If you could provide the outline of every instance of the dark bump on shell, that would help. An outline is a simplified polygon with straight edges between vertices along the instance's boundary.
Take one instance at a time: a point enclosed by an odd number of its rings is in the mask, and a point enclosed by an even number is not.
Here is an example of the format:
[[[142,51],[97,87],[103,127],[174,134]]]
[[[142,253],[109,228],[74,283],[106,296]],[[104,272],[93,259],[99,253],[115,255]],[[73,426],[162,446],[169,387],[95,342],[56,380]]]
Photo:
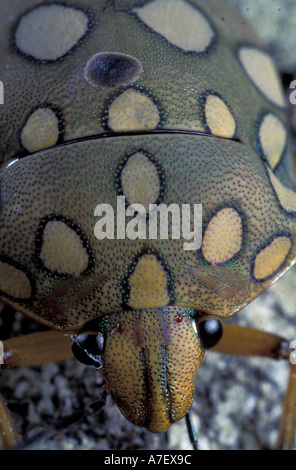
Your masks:
[[[104,52],[93,55],[87,63],[85,69],[85,77],[91,85],[95,87],[112,88],[112,89],[128,85],[136,81],[142,73],[143,69],[141,63],[135,58],[125,54],[108,52]]]

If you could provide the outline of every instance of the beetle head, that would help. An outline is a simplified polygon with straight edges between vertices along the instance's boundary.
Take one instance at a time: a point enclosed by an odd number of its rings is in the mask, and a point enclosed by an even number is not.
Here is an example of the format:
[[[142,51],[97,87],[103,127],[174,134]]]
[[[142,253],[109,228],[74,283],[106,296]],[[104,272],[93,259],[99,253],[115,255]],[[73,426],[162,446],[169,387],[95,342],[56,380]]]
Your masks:
[[[73,338],[73,353],[81,361],[99,368],[106,381],[106,386],[111,391],[120,410],[125,417],[137,425],[145,427],[152,432],[162,432],[167,430],[171,424],[180,420],[190,409],[194,397],[196,372],[204,357],[205,348],[214,346],[222,336],[222,321],[216,317],[201,315],[191,309],[176,307],[161,307],[120,312],[106,316],[96,322],[92,322],[84,330]]]

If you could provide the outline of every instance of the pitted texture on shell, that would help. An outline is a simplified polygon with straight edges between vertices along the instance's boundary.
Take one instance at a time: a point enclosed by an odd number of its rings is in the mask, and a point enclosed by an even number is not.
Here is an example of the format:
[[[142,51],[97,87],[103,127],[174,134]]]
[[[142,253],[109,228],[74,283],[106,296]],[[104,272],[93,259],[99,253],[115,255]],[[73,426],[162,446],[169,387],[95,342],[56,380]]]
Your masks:
[[[23,2],[9,2],[9,8],[2,2],[0,11],[3,22],[0,32],[0,54],[3,59],[0,69],[0,76],[4,86],[6,103],[2,109],[1,150],[0,161],[14,157],[17,153],[34,152],[61,142],[112,132],[148,131],[157,129],[206,132],[227,138],[236,138],[249,145],[270,162],[271,167],[288,174],[287,149],[285,145],[285,118],[280,108],[283,102],[279,81],[270,57],[262,49],[253,32],[232,7],[216,0],[154,0],[140,3],[128,0],[82,0],[74,5],[60,0],[40,6],[40,0],[27,0]],[[270,123],[281,121],[281,127],[274,140],[275,148],[270,149],[269,132],[265,125],[257,126],[267,112]],[[58,128],[54,116],[40,119],[40,113],[44,113],[44,103],[58,107]]]
[[[17,161],[2,169],[0,173],[2,208],[0,217],[1,237],[1,253],[7,253],[2,261],[21,271],[19,277],[14,274],[20,293],[29,293],[28,278],[33,286],[30,303],[15,299],[15,307],[52,326],[66,329],[77,328],[87,321],[103,314],[119,311],[127,307],[141,308],[172,304],[188,307],[227,317],[256,296],[294,262],[296,248],[295,243],[296,219],[295,193],[275,179],[257,154],[240,143],[196,135],[155,135],[121,137],[84,141],[43,151]],[[167,205],[203,204],[203,242],[200,250],[184,251],[182,235],[180,240],[173,239],[170,226],[167,239],[150,239],[134,239],[117,237],[117,230],[127,230],[132,218],[117,219],[117,198],[124,193],[133,205],[138,198],[145,204],[155,202],[156,194],[154,188],[161,194],[161,202]],[[114,212],[114,239],[96,239],[94,232],[95,223],[102,218],[93,215],[98,204],[109,204]],[[256,255],[258,266],[260,253],[278,236],[285,236],[290,244],[276,244],[271,252],[278,250],[278,264],[263,253],[266,274],[262,277],[253,267]],[[131,175],[138,175],[138,164],[147,168],[147,178],[138,179],[137,186]],[[11,288],[3,285],[2,296],[11,297]],[[124,168],[129,176],[122,177]],[[28,269],[23,275],[23,265]]]
[[[165,432],[171,424],[181,419],[190,408],[193,400],[195,388],[194,379],[198,368],[204,357],[204,351],[193,325],[194,321],[187,309],[175,308],[144,309],[110,315],[108,319],[106,341],[102,358],[104,364],[102,373],[122,413],[135,424],[142,426],[153,432]]]

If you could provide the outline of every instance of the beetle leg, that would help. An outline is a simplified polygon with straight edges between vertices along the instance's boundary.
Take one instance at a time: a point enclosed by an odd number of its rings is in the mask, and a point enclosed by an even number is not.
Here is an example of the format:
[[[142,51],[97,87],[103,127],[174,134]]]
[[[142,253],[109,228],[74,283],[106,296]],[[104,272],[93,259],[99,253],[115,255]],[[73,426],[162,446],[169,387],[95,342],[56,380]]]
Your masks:
[[[290,374],[288,386],[284,401],[283,410],[280,423],[280,428],[278,440],[277,445],[277,449],[289,449],[293,446],[294,440],[294,436],[296,424],[296,365],[291,363],[290,368]]]
[[[285,338],[274,334],[246,327],[242,327],[237,325],[224,323],[224,334],[219,344],[212,350],[225,354],[240,356],[263,356],[275,359],[289,359],[291,351],[289,350],[288,343]],[[296,423],[296,365],[291,363],[290,366],[290,377],[284,401],[283,410],[280,422],[280,428],[277,449],[289,449],[293,447]]]
[[[64,360],[73,357],[71,346],[71,335],[57,331],[51,330],[49,331],[34,333],[9,339],[3,342],[4,348],[4,367],[25,366],[34,366]]]
[[[71,344],[71,337],[60,332],[56,331],[47,331],[43,332],[35,333],[9,339],[3,342],[3,347],[4,351],[3,355],[4,363],[1,368],[17,366],[34,366],[62,360],[72,357]],[[18,435],[15,426],[1,394],[0,395],[0,441],[2,449],[14,447],[18,441]]]
[[[286,343],[285,338],[266,332],[248,327],[244,327],[224,322],[224,332],[221,340],[213,350],[220,353],[238,356],[263,356],[277,359],[284,358],[283,351],[283,347]]]
[[[15,446],[18,442],[18,434],[16,429],[9,411],[5,403],[2,395],[0,393],[0,443],[2,449],[8,449]]]

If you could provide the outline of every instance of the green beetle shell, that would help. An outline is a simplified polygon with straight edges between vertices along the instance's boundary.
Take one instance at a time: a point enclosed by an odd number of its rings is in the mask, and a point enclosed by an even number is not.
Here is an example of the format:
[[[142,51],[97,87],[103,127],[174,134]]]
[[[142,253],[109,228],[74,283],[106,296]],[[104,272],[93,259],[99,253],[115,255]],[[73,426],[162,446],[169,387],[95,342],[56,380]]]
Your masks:
[[[0,299],[27,315],[53,328],[77,332],[88,322],[108,314],[124,317],[124,312],[143,312],[159,326],[153,312],[160,308],[161,315],[182,308],[186,322],[191,309],[223,317],[230,317],[257,296],[295,262],[296,203],[284,110],[285,101],[274,65],[253,32],[232,6],[213,0],[119,0],[82,0],[74,3],[33,0],[13,1],[0,5],[2,24],[0,34],[0,76],[5,92],[0,132],[1,151],[0,276]],[[127,205],[141,203],[146,209],[149,204],[203,204],[203,242],[198,250],[184,250],[184,239],[97,239],[94,230],[98,220],[94,211],[98,204],[109,204],[116,210],[119,196],[125,196]],[[202,346],[198,340],[193,356],[197,362],[203,359]],[[148,424],[142,417],[137,423],[157,431],[164,429]],[[120,402],[130,420],[129,404]],[[186,411],[173,411],[171,421]],[[119,224],[115,216],[115,235]],[[195,376],[195,365],[190,373]]]

